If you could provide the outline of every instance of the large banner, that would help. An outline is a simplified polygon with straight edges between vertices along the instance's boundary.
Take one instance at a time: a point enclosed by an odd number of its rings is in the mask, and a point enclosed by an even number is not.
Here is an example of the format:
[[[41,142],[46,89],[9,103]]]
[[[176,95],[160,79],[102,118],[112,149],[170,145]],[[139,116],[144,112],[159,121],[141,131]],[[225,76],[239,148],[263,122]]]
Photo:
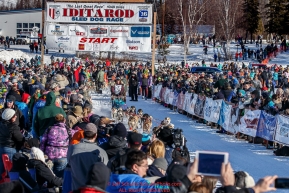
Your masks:
[[[204,116],[204,108],[205,100],[205,96],[198,96],[195,106],[194,112],[196,116],[200,117],[201,118],[205,117]]]
[[[257,128],[261,112],[261,110],[255,110],[253,111],[249,110],[240,120],[240,122],[239,131],[244,134],[254,137],[255,137],[257,132]]]
[[[174,96],[172,104],[173,106],[177,106],[179,93],[175,90],[174,92]]]
[[[104,51],[127,52],[125,51],[134,52],[151,52],[151,26],[110,26],[106,25],[84,26],[77,25],[71,24],[67,25],[63,24],[55,24],[47,23],[46,26],[47,34],[46,43],[46,47],[49,49],[81,51],[86,51],[95,52]]]
[[[289,117],[284,116],[280,115],[278,115],[277,118],[277,125],[275,134],[275,138],[274,138],[276,142],[277,142],[285,144],[289,144]]]
[[[162,86],[163,85],[156,85],[155,84],[154,89],[153,97],[159,99],[160,93]]]
[[[264,111],[262,111],[260,116],[258,125],[257,130],[256,136],[257,136],[270,141],[273,141],[275,132],[277,119],[276,116],[271,115],[267,113]]]
[[[185,94],[184,104],[183,102],[183,108],[182,109],[187,112],[189,112],[189,107],[191,102],[192,94],[187,92]]]
[[[164,96],[165,100],[164,102],[167,104],[171,104],[169,102],[169,97],[171,90],[172,89],[167,88],[165,94],[165,98]]]
[[[230,119],[229,115],[231,114],[232,105],[227,104],[226,102],[222,101],[221,109],[220,112],[220,116],[218,122],[219,125],[227,131],[229,130],[230,123]]]
[[[185,94],[182,93],[184,92],[181,92],[178,97],[177,106],[177,108],[182,110],[183,108],[183,106],[185,98]]]
[[[71,23],[87,23],[91,24],[95,23],[118,24],[152,24],[152,4],[137,4],[105,3],[59,3],[47,2],[47,10],[46,21],[50,22]]]
[[[233,108],[232,106],[231,110],[230,119],[229,126],[227,131],[231,133],[235,134],[239,132],[239,126],[240,122],[239,117],[239,108]]]
[[[221,108],[222,100],[214,100],[211,98],[206,98],[206,101],[204,107],[204,119],[210,122],[216,123],[218,122]]]
[[[189,115],[190,114],[195,115],[195,105],[198,98],[198,95],[197,94],[193,94],[193,98],[190,103],[189,106],[190,107],[187,107]]]

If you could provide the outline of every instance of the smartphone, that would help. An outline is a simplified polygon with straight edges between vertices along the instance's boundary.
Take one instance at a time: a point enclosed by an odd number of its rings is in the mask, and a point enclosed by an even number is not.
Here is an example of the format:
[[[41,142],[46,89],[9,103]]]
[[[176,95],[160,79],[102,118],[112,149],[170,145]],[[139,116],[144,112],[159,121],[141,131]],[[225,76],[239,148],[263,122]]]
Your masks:
[[[199,175],[210,176],[221,176],[221,171],[222,163],[228,164],[229,154],[226,152],[222,152],[204,151],[196,151],[196,159],[198,159],[197,167],[198,169],[198,173]]]
[[[289,178],[279,178],[275,179],[275,188],[280,189],[289,189]]]

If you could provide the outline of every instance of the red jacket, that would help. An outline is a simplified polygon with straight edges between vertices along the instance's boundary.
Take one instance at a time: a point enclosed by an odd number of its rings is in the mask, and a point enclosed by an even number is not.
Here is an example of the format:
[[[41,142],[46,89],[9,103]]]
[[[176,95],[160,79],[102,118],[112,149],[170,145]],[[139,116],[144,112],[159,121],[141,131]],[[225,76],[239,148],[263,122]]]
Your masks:
[[[80,65],[74,72],[75,82],[77,82],[78,84],[79,80],[79,71],[81,70],[82,66]]]

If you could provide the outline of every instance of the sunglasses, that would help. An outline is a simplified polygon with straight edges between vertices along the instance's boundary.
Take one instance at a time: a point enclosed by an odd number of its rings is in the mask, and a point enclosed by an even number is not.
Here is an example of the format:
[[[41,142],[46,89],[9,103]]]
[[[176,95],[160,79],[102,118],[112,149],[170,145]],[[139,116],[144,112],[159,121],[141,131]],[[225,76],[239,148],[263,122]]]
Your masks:
[[[12,100],[6,100],[7,103],[12,103],[14,101]]]

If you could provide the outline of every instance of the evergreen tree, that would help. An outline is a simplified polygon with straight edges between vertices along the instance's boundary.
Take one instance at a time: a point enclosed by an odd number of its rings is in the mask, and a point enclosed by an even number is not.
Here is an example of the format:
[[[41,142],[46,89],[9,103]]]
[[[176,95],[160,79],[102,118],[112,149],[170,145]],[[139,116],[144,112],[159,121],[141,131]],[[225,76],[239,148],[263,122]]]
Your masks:
[[[252,42],[252,38],[253,34],[257,32],[260,19],[259,6],[259,1],[257,0],[244,0],[243,7],[243,15],[242,28],[246,30],[246,40],[247,38],[248,33],[250,33],[251,37],[251,44]]]
[[[284,21],[285,23],[284,17],[286,10],[285,11],[286,5],[287,4],[285,4],[287,0],[270,0],[268,4],[266,4],[267,12],[267,16],[268,22],[265,26],[267,32],[270,33],[276,33],[280,35],[284,33],[286,29],[285,28]]]

